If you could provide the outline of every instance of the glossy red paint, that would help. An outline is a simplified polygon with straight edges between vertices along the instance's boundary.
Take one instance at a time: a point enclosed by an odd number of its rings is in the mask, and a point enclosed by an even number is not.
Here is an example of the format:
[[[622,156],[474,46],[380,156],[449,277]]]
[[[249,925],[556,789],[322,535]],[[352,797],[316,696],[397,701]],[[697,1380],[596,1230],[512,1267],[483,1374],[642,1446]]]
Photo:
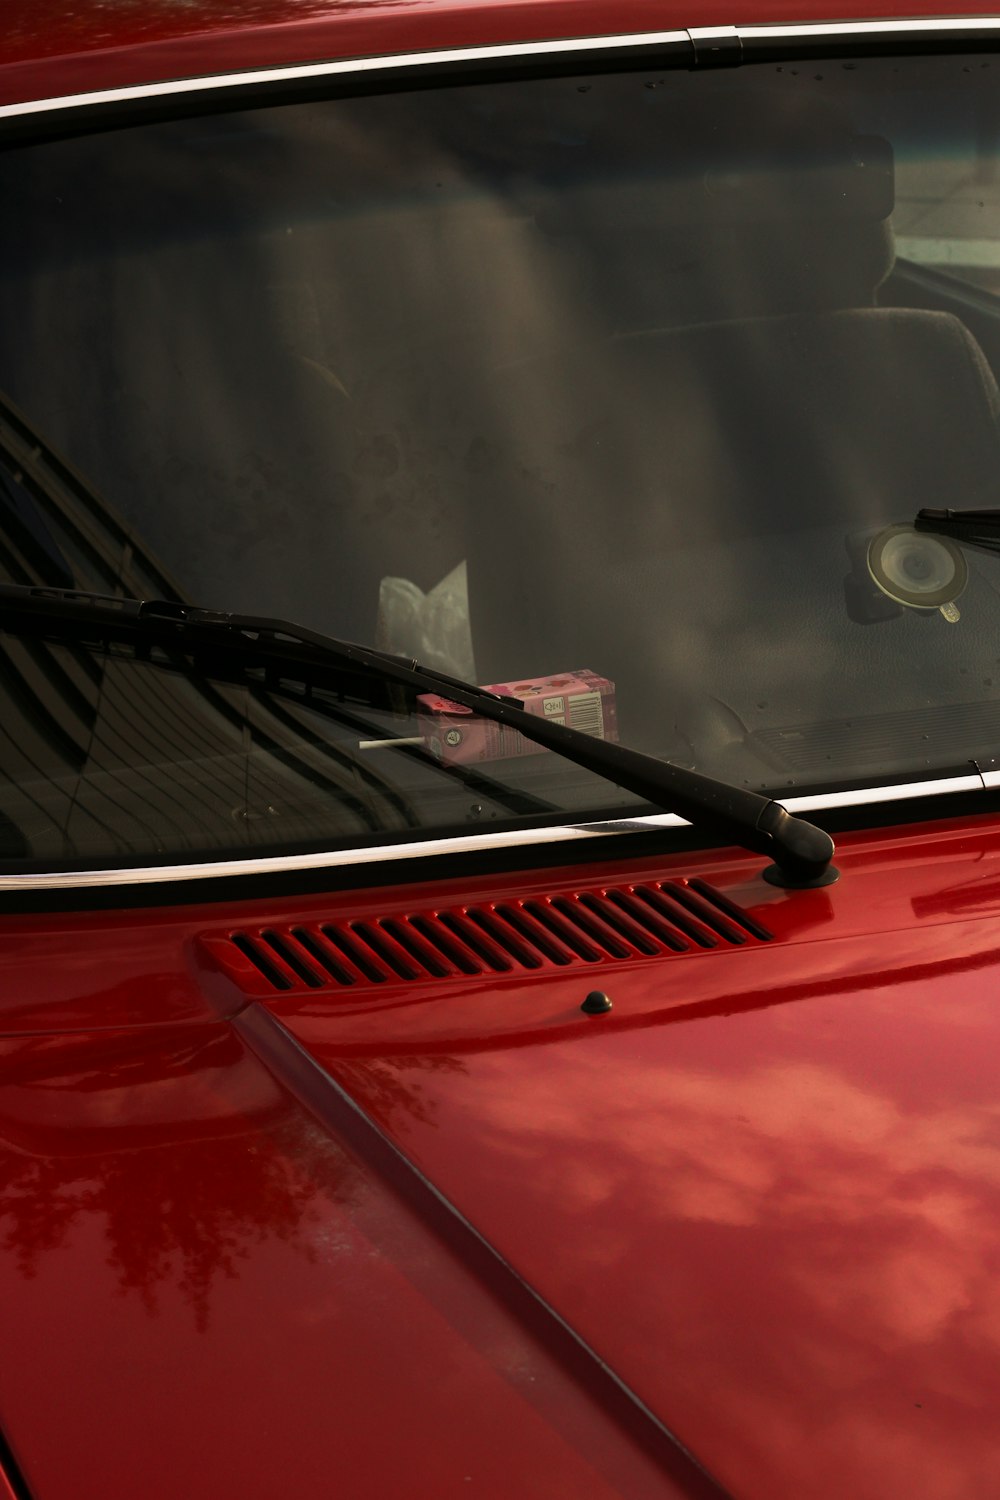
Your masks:
[[[824,891],[782,892],[760,880],[760,860],[726,854],[294,899],[113,914],[5,916],[0,924],[1,1283],[8,1289],[0,1399],[7,1438],[34,1496],[327,1494],[333,1481],[347,1494],[624,1496],[719,1494],[673,1440],[738,1496],[984,1496],[997,1486],[1000,1452],[991,1406],[997,1362],[1000,1159],[995,1103],[1000,835],[991,818],[841,840],[842,881]],[[698,874],[771,929],[773,942],[510,974],[389,982],[354,996],[335,986],[254,997],[214,960],[212,942],[236,930],[392,913]],[[587,1018],[578,1005],[596,983],[614,998],[611,1014]],[[24,944],[55,959],[29,973]],[[64,970],[72,952],[81,978],[75,1000]]]
[[[509,1310],[502,1276],[479,1278],[463,1256],[352,1143],[345,1128],[323,1128],[294,1098],[294,1063],[276,1076],[231,1027],[178,1027],[171,1032],[16,1040],[4,1058],[4,1285],[17,1291],[6,1314],[0,1404],[12,1449],[33,1496],[321,1495],[458,1494],[575,1496],[692,1492],[662,1479],[659,1465],[609,1417],[599,1393],[564,1368],[546,1335]]]
[[[380,55],[430,49],[659,31],[696,26],[828,20],[831,12],[810,0],[701,0],[695,7],[671,0],[561,0],[252,0],[237,7],[225,0],[197,0],[181,7],[166,0],[136,6],[131,0],[108,4],[92,0],[70,10],[59,0],[11,0],[5,10],[4,60],[0,67],[0,104],[131,85],[164,79],[243,70],[316,60]],[[928,1],[846,0],[836,8],[835,20],[939,15],[941,8]],[[970,0],[956,11],[970,16],[991,14],[995,7],[986,0]]]
[[[0,1286],[3,1290],[0,1426],[14,1458],[0,1500],[243,1496],[574,1497],[712,1496],[979,1500],[1000,1490],[1000,1446],[993,1407],[1000,1339],[1000,1133],[997,1110],[1000,830],[992,816],[842,839],[841,882],[826,890],[783,892],[760,880],[760,861],[729,853],[250,902],[185,907],[0,917]],[[744,21],[821,19],[817,8],[780,0],[683,8],[656,0],[346,0],[108,4],[15,0],[6,7],[0,102],[328,57]],[[710,881],[773,934],[769,943],[347,989],[300,984],[276,994],[252,967],[219,957],[233,931],[384,916],[694,875]],[[585,1017],[579,1002],[596,985],[614,998],[609,1015]],[[876,0],[847,0],[838,17],[886,14]]]

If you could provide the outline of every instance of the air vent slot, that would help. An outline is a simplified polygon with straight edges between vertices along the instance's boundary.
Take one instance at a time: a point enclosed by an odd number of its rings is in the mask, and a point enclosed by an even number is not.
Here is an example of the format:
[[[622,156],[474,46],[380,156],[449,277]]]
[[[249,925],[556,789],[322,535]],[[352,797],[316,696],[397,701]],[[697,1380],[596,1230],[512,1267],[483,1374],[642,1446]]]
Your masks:
[[[473,910],[464,913],[444,912],[437,915],[437,922],[459,941],[457,952],[462,955],[464,973],[482,972],[482,964],[487,969],[497,972],[507,972],[514,966],[509,953],[498,943],[493,941],[485,924],[475,922]],[[429,939],[433,941],[435,936],[431,919],[426,919]],[[414,922],[422,919],[414,918]]]
[[[688,955],[770,941],[772,934],[738,905],[702,879],[696,878],[576,890],[449,908],[232,931],[222,937],[204,935],[205,948],[245,990],[253,993],[367,989],[373,986],[423,983],[550,971],[671,955]]]
[[[246,934],[237,932],[232,935],[232,944],[254,965],[273,988],[279,990],[286,990],[294,987],[294,981],[287,971],[287,966],[283,964],[276,964],[265,950],[263,934],[256,944]]]
[[[265,930],[260,936],[277,957],[283,961],[289,971],[296,976],[300,982],[312,988],[322,987],[324,983],[322,972],[317,970],[315,965],[309,961],[308,951],[289,933],[287,936],[272,930]]]
[[[354,982],[353,976],[337,958],[338,950],[318,932],[302,927],[291,928],[290,934],[300,947],[312,957],[320,968],[339,985],[346,986]]]

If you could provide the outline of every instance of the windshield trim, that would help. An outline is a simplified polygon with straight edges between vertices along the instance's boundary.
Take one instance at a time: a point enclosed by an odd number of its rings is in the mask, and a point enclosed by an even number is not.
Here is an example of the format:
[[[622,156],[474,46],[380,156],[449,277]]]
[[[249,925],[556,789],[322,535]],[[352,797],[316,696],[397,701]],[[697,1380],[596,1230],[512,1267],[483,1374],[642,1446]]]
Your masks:
[[[86,870],[0,873],[0,891],[47,891],[257,877],[403,861],[420,860],[574,842],[626,835],[647,835],[658,830],[691,827],[688,821],[675,814],[656,814],[645,816],[468,835],[435,837],[404,843],[370,845],[365,847],[252,858],[231,858],[199,863],[118,867]],[[785,798],[781,804],[792,813],[874,806],[907,800],[1000,789],[1000,771],[978,771],[974,773],[923,781]]]
[[[122,103],[235,88],[418,68],[422,69],[466,63],[509,60],[580,52],[649,49],[691,44],[691,33],[685,29],[573,39],[433,50],[282,66],[213,75],[205,75],[22,102],[0,106],[0,119],[26,116],[58,110]]]
[[[694,26],[682,29],[431,50],[279,66],[219,74],[209,74],[0,105],[0,121],[103,106],[274,85],[405,70],[431,70],[441,67],[595,53],[650,52],[678,46],[693,54],[702,66],[712,66],[713,53],[726,53],[726,61],[736,60],[746,43],[745,60],[753,60],[755,47],[817,42],[836,44],[847,39],[860,42],[930,35],[970,40],[1000,38],[1000,16],[962,16],[784,24],[765,23],[734,26]],[[734,43],[735,60],[726,43]]]
[[[967,15],[956,17],[945,16],[867,20],[863,21],[785,23],[759,23],[738,26],[734,29],[742,37],[762,41],[818,38],[866,35],[890,35],[917,31],[941,34],[969,30],[994,31],[1000,28],[1000,17]]]
[[[725,61],[756,61],[773,46],[782,50],[818,43],[835,47],[847,40],[864,45],[925,37],[962,42],[1000,42],[1000,16],[967,16],[722,26],[420,51],[204,75],[0,105],[0,122],[60,113],[78,119],[85,129],[86,108],[188,96],[196,109],[201,97],[236,90],[263,91],[273,84],[291,84],[442,69],[453,80],[456,66],[495,62],[610,54],[642,54],[680,47],[710,68],[713,51],[726,52]],[[682,816],[665,814],[467,835],[437,836],[410,842],[274,856],[220,859],[208,862],[0,874],[0,891],[37,891],[253,877],[543,846],[691,826]],[[782,806],[792,813],[839,810],[1000,789],[1000,771],[980,771],[933,779],[782,798]]]

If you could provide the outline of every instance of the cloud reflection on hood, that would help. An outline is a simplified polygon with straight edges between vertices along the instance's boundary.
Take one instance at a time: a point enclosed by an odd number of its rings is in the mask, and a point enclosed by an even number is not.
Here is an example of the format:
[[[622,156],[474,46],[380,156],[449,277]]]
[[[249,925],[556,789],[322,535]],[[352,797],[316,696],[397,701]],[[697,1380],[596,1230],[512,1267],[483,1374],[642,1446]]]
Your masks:
[[[852,997],[827,997],[791,1006],[466,1057],[467,1074],[435,1073],[433,1123],[393,1117],[397,1138],[477,1226],[720,1478],[741,1494],[982,1496],[1000,1473],[1000,1453],[989,1408],[1000,1371],[1000,1240],[1000,1113],[994,1081],[998,1018],[985,988],[966,981],[953,1006],[941,979]]]

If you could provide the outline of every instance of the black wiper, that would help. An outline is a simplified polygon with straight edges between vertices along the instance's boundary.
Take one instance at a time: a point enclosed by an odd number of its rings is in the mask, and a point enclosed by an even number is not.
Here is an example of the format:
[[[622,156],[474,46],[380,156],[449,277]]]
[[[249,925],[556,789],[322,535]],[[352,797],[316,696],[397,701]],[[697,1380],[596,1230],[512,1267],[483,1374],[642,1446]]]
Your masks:
[[[974,546],[987,551],[1000,551],[1000,508],[923,508],[918,513],[914,523],[915,530],[936,533],[949,537],[961,544]]]
[[[527,712],[517,698],[500,695],[398,656],[337,639],[281,619],[212,610],[171,601],[119,598],[54,588],[0,584],[0,621],[18,614],[86,625],[100,624],[172,639],[213,640],[279,657],[304,646],[314,661],[361,670],[418,693],[435,693],[513,730],[651,803],[686,819],[698,828],[770,857],[774,863],[763,874],[775,884],[797,887],[831,883],[838,876],[831,864],[834,844],[827,832],[791,814],[775,801]]]

